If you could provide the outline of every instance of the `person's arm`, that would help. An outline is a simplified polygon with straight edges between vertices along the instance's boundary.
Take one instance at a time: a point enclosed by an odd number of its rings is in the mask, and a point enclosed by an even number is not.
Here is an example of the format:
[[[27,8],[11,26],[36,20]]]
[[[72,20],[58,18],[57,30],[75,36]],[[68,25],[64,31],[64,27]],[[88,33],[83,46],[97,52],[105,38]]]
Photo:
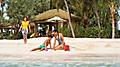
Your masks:
[[[51,41],[50,44],[50,49],[52,49],[51,45]]]
[[[64,44],[65,43],[64,38],[64,37],[61,33],[60,35],[62,39],[62,44]]]
[[[45,51],[47,48],[47,43],[45,43]]]
[[[19,29],[19,33],[20,32],[22,28],[22,23]]]
[[[46,47],[47,44],[47,40],[45,40],[43,44],[44,44],[46,49],[47,45]]]
[[[54,38],[53,49],[55,49],[56,41],[56,37]]]
[[[46,52],[47,50],[47,46],[48,42],[47,44],[48,38],[47,41],[46,39],[44,43],[45,47]]]

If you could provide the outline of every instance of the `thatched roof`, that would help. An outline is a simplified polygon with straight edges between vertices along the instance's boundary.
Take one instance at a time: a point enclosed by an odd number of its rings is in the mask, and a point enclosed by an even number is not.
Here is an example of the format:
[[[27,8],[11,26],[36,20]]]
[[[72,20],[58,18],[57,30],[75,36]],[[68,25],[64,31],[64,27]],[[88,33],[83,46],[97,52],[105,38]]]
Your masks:
[[[0,0],[0,3],[2,3],[2,0]]]
[[[9,23],[0,23],[0,29],[7,28],[15,28],[14,25],[15,24]]]
[[[39,14],[35,16],[34,21],[42,21],[47,20],[56,16],[57,16],[63,19],[68,20],[68,16],[66,11],[59,9],[60,10],[54,9],[53,10],[49,10],[43,13]],[[72,14],[71,15],[72,18],[76,18],[78,17]]]

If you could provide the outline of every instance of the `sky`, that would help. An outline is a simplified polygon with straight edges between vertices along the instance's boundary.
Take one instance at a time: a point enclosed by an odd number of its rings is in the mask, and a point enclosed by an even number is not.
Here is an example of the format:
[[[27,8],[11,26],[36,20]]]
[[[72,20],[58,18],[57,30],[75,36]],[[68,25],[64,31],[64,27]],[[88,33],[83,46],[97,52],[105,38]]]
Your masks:
[[[6,9],[8,6],[6,3],[5,6],[3,8],[3,13],[4,11],[3,17],[7,20],[9,20],[9,17],[7,16]],[[0,5],[0,10],[2,10],[1,6],[1,2]]]
[[[119,17],[120,15],[120,7],[118,11]]]

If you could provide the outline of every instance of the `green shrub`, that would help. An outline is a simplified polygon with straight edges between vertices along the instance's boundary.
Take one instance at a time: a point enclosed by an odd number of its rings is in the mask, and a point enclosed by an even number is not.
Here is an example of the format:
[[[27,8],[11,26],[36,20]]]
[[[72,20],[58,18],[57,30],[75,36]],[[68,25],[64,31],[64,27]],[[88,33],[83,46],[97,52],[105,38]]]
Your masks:
[[[84,38],[100,38],[98,37],[103,38],[111,38],[111,31],[112,33],[111,27],[106,27],[108,28],[103,27],[102,26],[100,30],[99,27],[95,26],[97,27],[91,27],[85,28],[81,26],[77,26],[79,27],[76,27],[76,29],[74,29],[75,36],[77,37]],[[64,28],[58,28],[58,30],[62,33],[63,33],[64,36],[72,36],[71,31],[71,30],[67,28],[67,26],[62,27]]]
[[[62,28],[60,27],[58,27],[58,31],[62,33],[63,35],[67,37],[71,37],[70,28],[69,30],[67,26],[63,26]]]
[[[22,32],[18,32],[17,37],[16,35],[15,39],[22,39],[23,37],[22,36]]]

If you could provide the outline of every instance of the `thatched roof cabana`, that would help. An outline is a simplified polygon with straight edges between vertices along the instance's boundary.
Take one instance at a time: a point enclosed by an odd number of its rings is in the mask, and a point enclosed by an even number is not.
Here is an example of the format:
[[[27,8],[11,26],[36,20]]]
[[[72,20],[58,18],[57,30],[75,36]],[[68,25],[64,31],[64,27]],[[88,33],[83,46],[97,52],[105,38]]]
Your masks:
[[[54,10],[49,10],[43,13],[39,14],[35,16],[34,21],[44,21],[54,17],[57,16],[65,20],[68,20],[68,16],[66,11],[60,9],[56,10],[58,9],[52,9]],[[71,13],[71,17],[74,18],[78,18],[78,17],[72,14]]]
[[[69,19],[69,14],[68,16],[69,13],[66,11],[59,9],[51,9],[53,10],[49,10],[39,14],[34,17],[33,22],[35,22],[36,28],[39,28],[37,27],[39,23],[40,24],[43,24],[41,23],[47,24],[52,26],[52,24],[58,27],[58,25],[62,27],[64,27],[62,26],[66,24],[69,25],[69,23],[67,23]],[[78,20],[81,18],[72,14],[70,14],[71,17],[71,21],[74,22],[80,21]],[[56,19],[55,22],[51,22],[53,21],[50,21],[54,19]],[[57,16],[57,20],[56,18]],[[63,21],[60,21],[61,20]],[[48,22],[49,22],[49,23],[48,24]],[[66,22],[66,23],[65,24],[65,22]]]

